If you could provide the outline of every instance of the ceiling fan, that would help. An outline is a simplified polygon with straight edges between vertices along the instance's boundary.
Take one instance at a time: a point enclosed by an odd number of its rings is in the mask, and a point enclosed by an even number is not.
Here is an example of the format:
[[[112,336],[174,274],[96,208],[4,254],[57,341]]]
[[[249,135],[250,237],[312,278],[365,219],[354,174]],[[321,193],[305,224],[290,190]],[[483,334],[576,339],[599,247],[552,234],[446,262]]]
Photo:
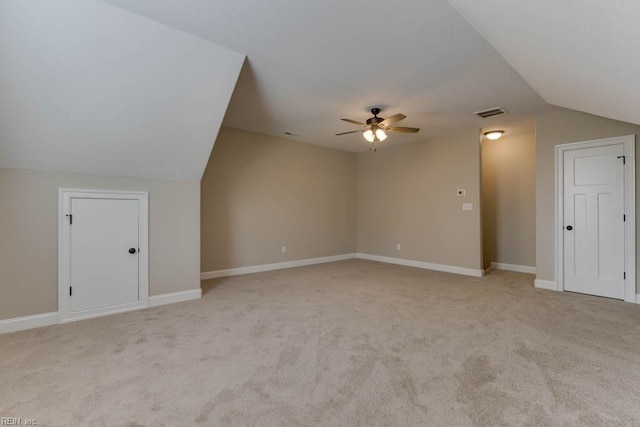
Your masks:
[[[406,116],[402,114],[397,114],[385,119],[377,116],[381,112],[381,108],[372,108],[371,112],[374,116],[366,120],[366,123],[362,123],[351,119],[340,119],[343,121],[355,124],[363,127],[363,130],[350,131],[336,134],[336,136],[354,133],[358,132],[362,132],[364,137],[369,143],[380,142],[384,141],[387,137],[386,132],[412,133],[416,133],[420,130],[419,128],[403,127],[396,127],[391,125],[406,118]]]

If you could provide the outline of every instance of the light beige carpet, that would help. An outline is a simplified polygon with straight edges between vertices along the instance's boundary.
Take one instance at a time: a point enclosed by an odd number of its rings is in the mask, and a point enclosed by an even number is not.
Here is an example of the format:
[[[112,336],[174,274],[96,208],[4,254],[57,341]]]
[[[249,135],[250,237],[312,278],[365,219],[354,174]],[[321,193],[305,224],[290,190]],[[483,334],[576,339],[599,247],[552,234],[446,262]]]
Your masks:
[[[358,260],[340,262],[208,281],[202,300],[0,336],[0,416],[35,417],[41,425],[63,426],[80,425],[292,425],[371,426],[380,425],[640,425],[640,306],[601,298],[533,289],[531,275],[495,271],[481,279]]]

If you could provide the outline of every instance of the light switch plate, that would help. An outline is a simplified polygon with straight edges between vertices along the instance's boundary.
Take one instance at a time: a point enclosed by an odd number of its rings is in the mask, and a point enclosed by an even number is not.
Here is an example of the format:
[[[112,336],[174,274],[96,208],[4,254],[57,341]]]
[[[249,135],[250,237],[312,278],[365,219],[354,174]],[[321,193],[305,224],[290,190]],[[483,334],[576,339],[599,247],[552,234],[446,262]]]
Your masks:
[[[462,206],[462,210],[465,211],[471,211],[473,210],[473,206],[472,203],[463,203]]]

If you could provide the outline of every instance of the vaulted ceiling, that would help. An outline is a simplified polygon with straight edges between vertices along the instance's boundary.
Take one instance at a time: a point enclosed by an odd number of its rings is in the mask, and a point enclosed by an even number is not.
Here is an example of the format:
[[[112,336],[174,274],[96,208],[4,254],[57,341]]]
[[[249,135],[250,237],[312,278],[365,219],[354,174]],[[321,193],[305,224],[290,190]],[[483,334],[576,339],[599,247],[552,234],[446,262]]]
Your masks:
[[[473,127],[484,128],[517,126],[523,119],[556,105],[640,124],[640,62],[634,48],[640,38],[640,4],[631,0],[564,2],[550,0],[515,2],[508,0],[400,0],[392,2],[377,0],[272,1],[238,0],[223,2],[211,0],[60,0],[42,1],[6,0],[0,3],[0,166],[127,176],[199,180],[221,123],[238,128],[351,151],[367,150],[359,133],[338,137],[333,134],[357,129],[339,119],[366,120],[371,106],[383,107],[382,117],[404,112],[409,117],[400,124],[423,129],[417,134],[393,134],[384,144],[390,146]],[[496,106],[507,108],[508,115],[482,120],[471,113]]]
[[[369,108],[383,106],[382,118],[401,112],[409,117],[401,125],[422,128],[418,135],[395,134],[384,142],[388,146],[469,128],[491,126],[494,121],[482,121],[471,114],[476,111],[500,105],[511,113],[502,120],[513,120],[548,108],[545,102],[484,38],[480,36],[446,0],[345,0],[301,1],[277,0],[266,2],[251,0],[218,1],[204,0],[105,0],[110,3],[246,54],[247,60],[223,122],[231,127],[285,137],[285,132],[295,133],[292,139],[353,151],[368,150],[360,133],[335,137],[336,133],[358,129],[338,119],[347,118],[362,121],[371,116]]]
[[[448,0],[461,14],[527,81],[548,103],[605,117],[640,124],[640,54],[640,2],[633,0],[604,1],[600,0],[563,1],[551,0],[519,1],[507,0]]]

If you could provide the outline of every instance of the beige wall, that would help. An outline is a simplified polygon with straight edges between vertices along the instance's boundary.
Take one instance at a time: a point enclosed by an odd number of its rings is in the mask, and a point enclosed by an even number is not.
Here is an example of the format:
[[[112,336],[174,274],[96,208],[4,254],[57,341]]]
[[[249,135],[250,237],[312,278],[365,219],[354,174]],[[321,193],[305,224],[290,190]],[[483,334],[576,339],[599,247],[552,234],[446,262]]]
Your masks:
[[[202,181],[202,272],[302,259],[352,253],[356,250],[356,154],[223,127],[218,137]],[[281,253],[281,246],[287,246],[287,253]]]
[[[491,262],[495,262],[535,267],[535,222],[536,173],[535,164],[536,150],[535,127],[534,121],[519,124],[512,132],[505,133],[503,137],[496,141],[482,140],[482,210],[483,232],[483,252],[484,268],[490,267]]]
[[[640,126],[566,109],[560,109],[538,116],[536,122],[536,237],[536,256],[537,278],[542,280],[555,281],[555,253],[555,146],[560,144],[635,134],[640,136]],[[636,190],[640,189],[640,169],[639,164],[640,156],[636,156]],[[640,202],[638,195],[636,201]]]
[[[358,154],[358,252],[475,269],[482,269],[480,205],[480,152],[479,131],[475,129],[443,137],[434,138],[421,142]],[[462,211],[462,202],[473,203],[473,211]],[[456,189],[466,188],[466,197],[456,197]],[[396,243],[401,243],[401,251],[396,250]]]
[[[11,169],[0,169],[0,319],[4,319],[57,311],[58,225],[58,188],[65,188],[149,191],[149,240],[150,296],[199,288],[199,253],[200,249],[199,210],[199,183],[58,173]]]

